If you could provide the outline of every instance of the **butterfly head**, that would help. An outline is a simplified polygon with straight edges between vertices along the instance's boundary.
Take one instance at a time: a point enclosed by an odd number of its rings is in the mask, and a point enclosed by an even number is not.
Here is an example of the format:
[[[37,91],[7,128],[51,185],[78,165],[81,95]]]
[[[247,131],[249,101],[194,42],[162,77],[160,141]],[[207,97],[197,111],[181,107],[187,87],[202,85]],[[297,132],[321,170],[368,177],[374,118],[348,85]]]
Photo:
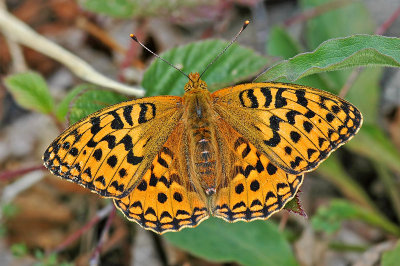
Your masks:
[[[207,90],[207,83],[200,79],[200,74],[196,72],[195,73],[191,73],[188,75],[189,79],[184,88],[185,92],[187,92],[193,90],[195,91],[196,90],[202,89]]]

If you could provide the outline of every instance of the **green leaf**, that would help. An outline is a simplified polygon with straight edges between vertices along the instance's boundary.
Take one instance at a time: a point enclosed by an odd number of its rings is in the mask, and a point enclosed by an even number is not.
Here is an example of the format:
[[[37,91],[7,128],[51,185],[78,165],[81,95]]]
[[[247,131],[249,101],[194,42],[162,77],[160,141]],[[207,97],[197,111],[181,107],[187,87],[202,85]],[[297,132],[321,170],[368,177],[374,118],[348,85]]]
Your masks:
[[[285,204],[284,209],[290,212],[292,212],[302,216],[306,218],[308,217],[304,210],[302,209],[301,202],[299,198],[298,193],[297,193],[294,198],[293,198],[288,202]]]
[[[111,16],[121,18],[128,18],[134,15],[135,11],[139,11],[137,7],[139,1],[131,0],[117,0],[113,1],[105,0],[85,0],[80,2],[83,7],[88,10],[94,12]]]
[[[319,208],[316,214],[312,219],[312,224],[314,229],[327,232],[332,233],[339,229],[342,221],[347,220],[355,220],[364,222],[368,224],[382,229],[394,235],[400,236],[400,228],[387,219],[383,216],[373,211],[368,210],[364,208],[359,205],[351,203],[345,200],[336,199],[330,202],[329,206]]]
[[[107,90],[92,89],[84,93],[78,98],[76,100],[73,105],[71,109],[70,116],[70,123],[72,124],[93,113],[97,111],[110,105],[119,103],[128,99],[124,96]]]
[[[9,218],[15,216],[20,211],[18,207],[14,204],[10,203],[8,203],[2,206],[2,210],[4,217]]]
[[[291,37],[285,29],[279,27],[275,27],[271,30],[267,45],[267,52],[271,55],[279,56],[285,59],[292,57],[301,52],[300,45],[296,40]],[[318,88],[324,89],[332,92],[332,90],[324,80],[322,76],[317,74],[315,74],[303,78],[296,81],[297,84]],[[285,82],[290,82],[286,79],[280,79],[280,81]]]
[[[108,15],[113,17],[122,18],[140,17],[155,16],[159,17],[164,15],[170,17],[173,11],[175,13],[181,11],[181,13],[185,12],[185,9],[190,8],[195,8],[200,5],[204,5],[204,1],[192,0],[177,0],[173,1],[157,0],[152,0],[149,4],[149,1],[133,0],[116,0],[112,1],[106,0],[82,0],[84,1],[79,1],[84,8],[93,12]],[[212,4],[212,2],[208,0],[208,4]]]
[[[28,250],[27,246],[23,243],[15,243],[17,244],[13,244],[10,249],[11,249],[11,251],[14,256],[19,258],[24,256],[28,254]]]
[[[268,38],[266,50],[268,55],[275,56],[279,56],[287,59],[296,55],[301,52],[300,44],[294,40],[288,33],[286,30],[280,27],[273,27],[270,32]]]
[[[400,67],[400,39],[375,35],[356,35],[348,37],[329,40],[323,43],[315,50],[311,52],[300,54],[290,59],[277,64],[269,69],[255,81],[259,81],[275,80],[284,77],[291,81],[313,74],[329,71],[340,70],[353,67],[366,66],[383,66]]]
[[[23,107],[30,110],[36,111],[47,114],[53,111],[54,103],[53,99],[50,94],[49,90],[45,81],[42,76],[36,73],[32,72],[25,72],[27,73],[16,74],[8,77],[4,80],[7,87],[10,92],[18,104]]]
[[[382,266],[395,266],[399,264],[400,258],[400,241],[398,241],[394,249],[389,251],[384,252],[382,256]]]
[[[211,218],[195,228],[178,232],[164,234],[165,238],[173,244],[197,256],[202,257],[208,260],[218,262],[235,262],[245,265],[297,265],[289,245],[283,236],[278,230],[276,226],[270,222],[262,221],[228,223],[220,219],[215,218]]]
[[[210,90],[213,91],[229,84],[233,84],[251,77],[257,74],[263,67],[267,63],[267,59],[251,50],[238,45],[234,44],[206,71],[202,79],[206,81]],[[182,71],[186,73],[203,71],[206,66],[225,48],[228,43],[220,40],[206,40],[208,41],[196,42],[169,50],[161,55],[164,59],[179,67]],[[146,90],[146,96],[163,95],[182,95],[184,91],[184,86],[189,79],[170,66],[160,60],[154,60],[144,75],[142,85]]]
[[[71,102],[72,101],[81,93],[85,90],[87,90],[94,87],[93,86],[93,85],[86,84],[82,84],[73,88],[63,99],[57,106],[56,109],[56,113],[55,111],[56,116],[59,121],[64,122],[66,118]]]
[[[400,154],[388,137],[379,127],[373,125],[369,125],[365,124],[367,125],[363,125],[360,131],[355,138],[345,145],[346,147],[371,159],[378,163],[382,164],[400,174]]]

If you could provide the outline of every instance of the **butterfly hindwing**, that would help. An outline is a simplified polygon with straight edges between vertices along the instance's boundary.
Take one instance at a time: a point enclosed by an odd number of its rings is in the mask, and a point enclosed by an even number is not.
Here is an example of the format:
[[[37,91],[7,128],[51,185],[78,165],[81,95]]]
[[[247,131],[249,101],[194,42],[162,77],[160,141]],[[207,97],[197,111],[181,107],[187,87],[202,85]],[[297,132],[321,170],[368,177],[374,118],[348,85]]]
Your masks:
[[[228,221],[232,222],[240,220],[250,221],[256,219],[265,219],[274,213],[282,209],[288,201],[294,197],[303,180],[303,175],[292,175],[275,166],[265,155],[260,152],[248,141],[236,131],[226,122],[221,119],[218,123],[220,137],[223,144],[224,150],[220,152],[223,161],[226,162],[227,169],[225,169],[227,180],[222,183],[215,196],[213,215],[220,217]]]
[[[122,197],[126,195],[137,185],[179,120],[182,115],[182,97],[162,96],[129,101],[105,108],[81,120],[62,133],[48,148],[43,157],[46,166],[54,174],[82,185],[106,197]]]
[[[287,172],[295,175],[315,169],[329,154],[356,134],[362,123],[362,116],[356,107],[344,100],[330,93],[304,86],[281,83],[250,83],[222,89],[213,93],[215,111],[236,130],[253,144],[259,151],[265,155],[278,167],[283,169]]]
[[[190,180],[186,160],[185,150],[187,145],[184,130],[183,124],[179,124],[172,133],[157,155],[154,159],[151,166],[145,174],[139,185],[132,190],[126,197],[119,199],[114,199],[115,206],[122,211],[128,219],[135,221],[145,228],[160,233],[171,231],[178,231],[183,228],[188,227],[194,227],[209,216],[205,201],[201,196],[203,193],[196,188]]]

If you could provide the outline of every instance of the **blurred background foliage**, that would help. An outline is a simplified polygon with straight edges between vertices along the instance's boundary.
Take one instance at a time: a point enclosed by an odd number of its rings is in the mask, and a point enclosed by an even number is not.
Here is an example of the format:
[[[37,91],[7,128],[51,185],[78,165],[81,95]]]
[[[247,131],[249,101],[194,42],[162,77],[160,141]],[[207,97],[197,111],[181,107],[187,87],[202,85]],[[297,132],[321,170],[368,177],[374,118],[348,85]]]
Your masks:
[[[63,51],[57,50],[59,57],[52,55],[52,47],[35,48],[36,38],[18,37],[18,30],[12,31],[13,19],[0,19],[0,46],[0,72],[2,76],[0,95],[0,176],[2,190],[1,239],[0,261],[8,263],[47,265],[100,263],[106,265],[237,265],[396,265],[400,259],[400,103],[400,18],[400,4],[396,1],[291,0],[285,1],[236,0],[204,1],[185,0],[173,1],[105,0],[59,1],[1,1],[2,12],[8,11],[47,39],[70,51],[106,77],[110,77],[144,91],[146,96],[163,95],[182,95],[186,77],[145,51],[128,37],[133,32],[152,49],[185,72],[200,71],[228,44],[223,39],[231,39],[245,19],[250,19],[251,23],[236,43],[203,75],[211,90],[243,82],[275,80],[298,83],[326,90],[342,96],[359,108],[364,115],[364,125],[356,137],[336,152],[314,172],[307,173],[298,199],[308,218],[284,210],[267,221],[228,223],[212,217],[196,228],[158,236],[126,220],[109,206],[109,202],[73,184],[51,176],[41,165],[41,155],[48,144],[68,125],[103,107],[133,98],[102,87],[102,83],[79,74],[80,64],[72,55],[65,55],[68,63],[63,63]]]

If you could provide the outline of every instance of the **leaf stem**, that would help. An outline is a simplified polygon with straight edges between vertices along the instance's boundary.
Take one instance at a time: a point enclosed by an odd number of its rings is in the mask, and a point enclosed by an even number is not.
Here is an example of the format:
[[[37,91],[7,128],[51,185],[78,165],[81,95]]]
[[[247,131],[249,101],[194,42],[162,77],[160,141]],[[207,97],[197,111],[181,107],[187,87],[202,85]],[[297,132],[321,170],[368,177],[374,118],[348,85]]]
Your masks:
[[[113,80],[112,80],[93,69],[89,64],[70,52],[35,32],[34,30],[4,9],[0,9],[0,30],[15,41],[21,44],[31,48],[41,53],[50,57],[71,69],[69,70],[82,79],[94,84],[112,89],[117,92],[138,97],[142,97],[145,93],[143,89],[138,87],[131,87]]]

